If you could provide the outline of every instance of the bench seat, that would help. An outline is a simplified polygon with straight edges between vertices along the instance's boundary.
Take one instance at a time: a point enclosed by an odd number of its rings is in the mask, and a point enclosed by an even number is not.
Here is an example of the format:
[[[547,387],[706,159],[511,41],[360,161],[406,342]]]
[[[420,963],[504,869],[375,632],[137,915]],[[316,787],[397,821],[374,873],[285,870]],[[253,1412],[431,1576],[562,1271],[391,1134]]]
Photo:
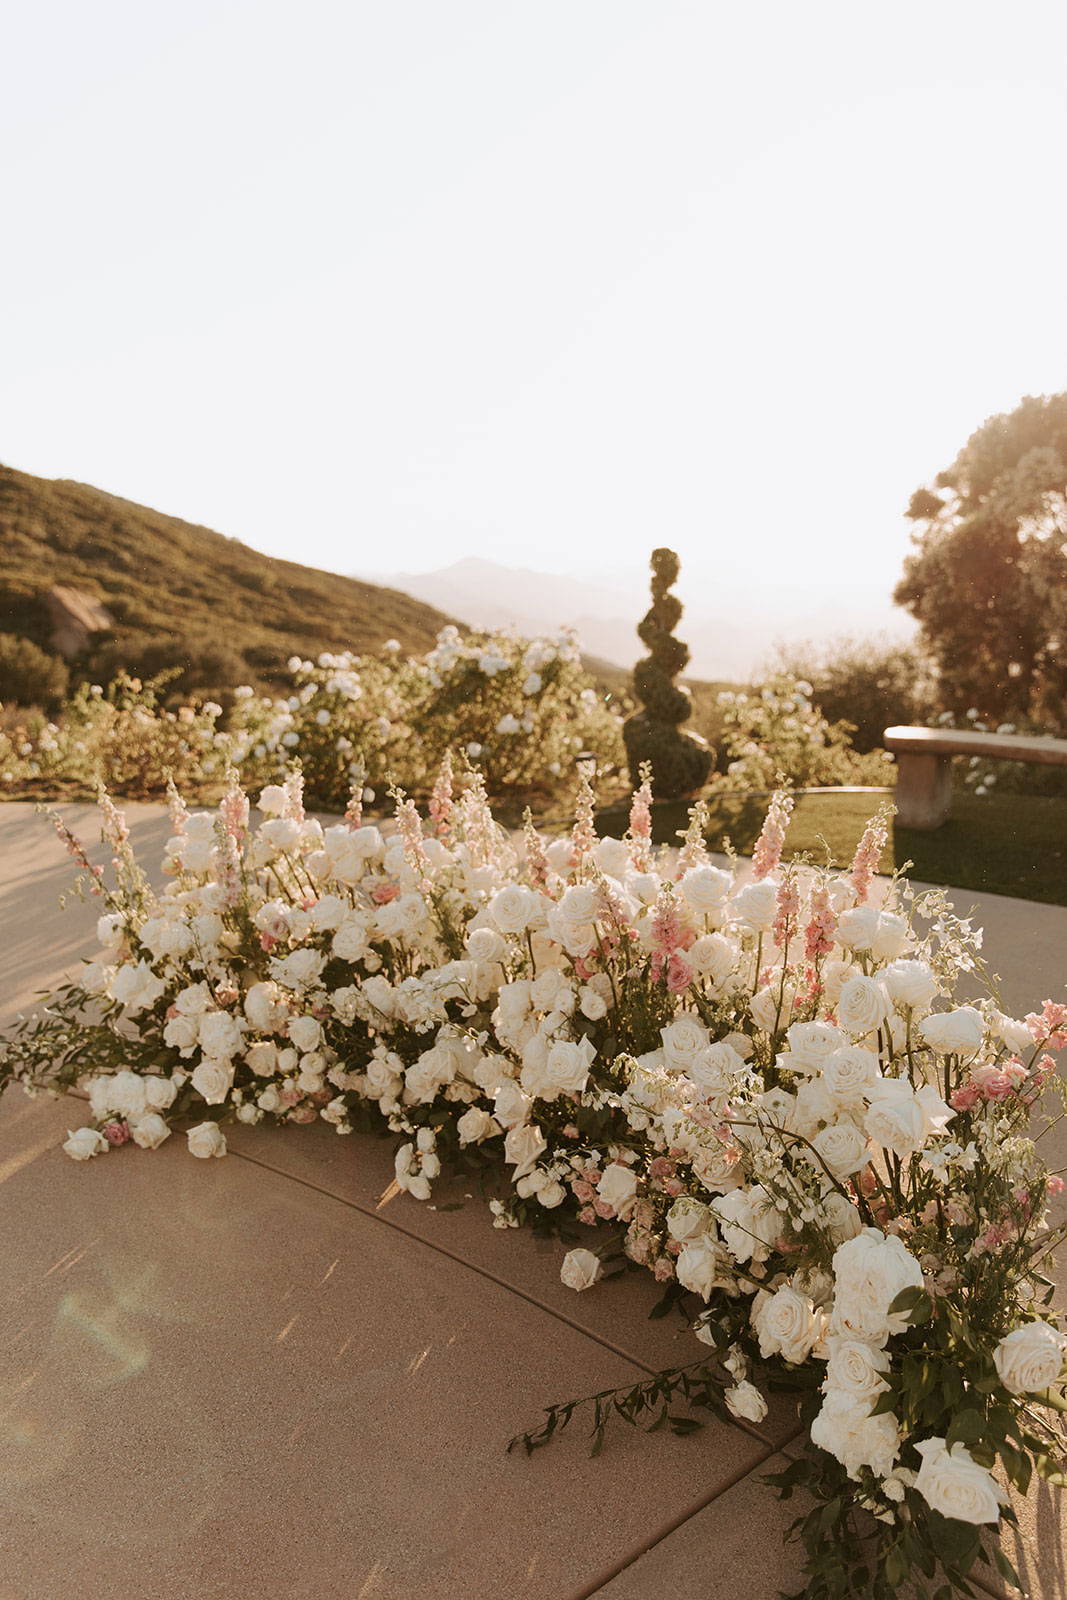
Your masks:
[[[1014,735],[912,726],[896,726],[885,729],[884,746],[896,756],[898,768],[896,798],[899,826],[929,830],[939,827],[949,815],[952,791],[952,757],[961,755],[992,760],[1007,760],[1046,765],[1067,766],[1067,740],[1043,736]]]

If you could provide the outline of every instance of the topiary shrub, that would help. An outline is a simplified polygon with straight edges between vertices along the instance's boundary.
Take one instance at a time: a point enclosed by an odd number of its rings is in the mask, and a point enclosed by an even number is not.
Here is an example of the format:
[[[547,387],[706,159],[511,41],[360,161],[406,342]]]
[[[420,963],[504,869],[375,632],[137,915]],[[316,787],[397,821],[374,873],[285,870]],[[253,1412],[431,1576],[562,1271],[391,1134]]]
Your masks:
[[[691,658],[688,647],[673,635],[683,610],[680,600],[670,591],[679,573],[679,559],[670,549],[660,548],[652,552],[652,604],[636,630],[650,653],[636,664],[633,676],[634,692],[644,707],[625,721],[623,731],[631,782],[637,787],[644,764],[651,766],[654,793],[660,798],[679,798],[700,788],[707,779],[712,759],[704,740],[680,730],[692,711],[689,692],[673,682]]]

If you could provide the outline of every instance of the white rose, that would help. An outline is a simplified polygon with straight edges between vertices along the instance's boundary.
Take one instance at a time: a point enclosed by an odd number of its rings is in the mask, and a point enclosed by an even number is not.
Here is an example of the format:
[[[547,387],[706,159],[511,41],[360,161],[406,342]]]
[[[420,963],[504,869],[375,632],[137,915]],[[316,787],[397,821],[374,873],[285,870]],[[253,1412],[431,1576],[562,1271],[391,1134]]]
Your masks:
[[[834,1242],[841,1243],[857,1236],[862,1230],[863,1226],[857,1206],[838,1190],[832,1188],[821,1200],[822,1221]]]
[[[128,1070],[122,1070],[110,1080],[108,1095],[111,1110],[120,1116],[127,1119],[134,1118],[142,1114],[146,1107],[146,1088],[144,1078]]]
[[[507,945],[501,933],[494,929],[485,927],[472,930],[467,936],[465,946],[467,953],[471,960],[477,963],[499,963],[507,956]]]
[[[895,960],[879,974],[894,1005],[910,1007],[915,1010],[924,1010],[932,1001],[937,992],[937,980],[928,964],[919,960]]]
[[[693,1064],[707,1047],[709,1040],[708,1030],[690,1013],[681,1013],[668,1027],[661,1029],[664,1063],[668,1070],[676,1072],[689,1072]]]
[[[562,1284],[576,1291],[583,1291],[593,1286],[600,1279],[603,1270],[600,1258],[592,1251],[582,1248],[576,1248],[569,1251],[562,1261],[560,1276]]]
[[[151,1112],[130,1124],[131,1138],[142,1149],[156,1149],[170,1136],[171,1130],[162,1117],[155,1112]]]
[[[195,1068],[191,1078],[192,1086],[207,1104],[221,1104],[226,1098],[233,1083],[234,1069],[231,1062],[204,1058]]]
[[[984,1034],[984,1021],[980,1012],[972,1006],[964,1006],[951,1011],[930,1016],[919,1024],[920,1035],[933,1049],[944,1054],[954,1053],[971,1055],[981,1047]]]
[[[737,1418],[759,1423],[766,1417],[768,1410],[767,1403],[756,1387],[750,1381],[742,1381],[724,1390],[724,1399],[731,1414]]]
[[[291,1018],[288,1025],[288,1037],[297,1050],[304,1054],[318,1050],[322,1040],[322,1030],[320,1022],[315,1018],[307,1016]]]
[[[906,919],[897,913],[886,911],[880,913],[871,948],[872,956],[879,962],[890,961],[899,956],[908,943],[908,925]]]
[[[502,1132],[501,1128],[488,1111],[481,1107],[471,1106],[457,1122],[456,1127],[461,1147],[479,1142]]]
[[[255,983],[250,987],[244,1001],[244,1011],[247,1018],[254,1028],[263,1033],[273,1032],[285,1016],[285,1009],[277,984],[267,981]]]
[[[756,933],[769,931],[773,925],[777,901],[777,885],[770,879],[746,884],[734,897],[730,905],[730,919],[746,930]]]
[[[1007,1503],[1007,1497],[990,1473],[975,1461],[966,1447],[957,1442],[949,1452],[944,1437],[934,1437],[917,1443],[915,1447],[923,1459],[914,1485],[934,1510],[947,1517],[975,1525],[998,1523],[1001,1505]]]
[[[109,1149],[108,1141],[96,1129],[84,1127],[74,1131],[68,1130],[68,1137],[62,1147],[65,1153],[72,1159],[78,1161],[85,1161]]]
[[[875,906],[861,905],[842,912],[839,918],[835,932],[836,940],[842,947],[860,952],[870,950],[876,933],[880,914]]]
[[[526,1123],[532,1109],[532,1099],[522,1089],[518,1082],[509,1078],[501,1084],[495,1095],[493,1113],[495,1119],[506,1129],[516,1128]]]
[[[888,1388],[883,1375],[890,1370],[890,1358],[886,1351],[878,1349],[866,1342],[831,1333],[826,1340],[828,1359],[825,1388],[845,1391],[858,1401],[864,1401],[872,1407],[878,1395]]]
[[[820,1131],[811,1142],[826,1168],[834,1178],[841,1180],[854,1175],[866,1164],[868,1157],[868,1147],[866,1135],[852,1123],[846,1120],[831,1124]]]
[[[601,1020],[607,1013],[608,1007],[606,999],[594,989],[586,985],[580,989],[578,999],[578,1008],[583,1016],[592,1021]]]
[[[864,1125],[867,1132],[876,1142],[903,1158],[918,1152],[932,1133],[942,1131],[955,1114],[941,1099],[932,1085],[925,1085],[916,1093],[905,1079],[881,1079],[868,1089],[869,1106]]]
[[[684,1196],[674,1201],[667,1215],[668,1232],[673,1239],[683,1243],[715,1231],[715,1221],[710,1207],[691,1197]]]
[[[98,942],[110,951],[117,950],[122,943],[125,935],[125,919],[121,913],[109,913],[98,918],[96,929],[96,937]],[[142,931],[142,942],[144,942]]]
[[[238,1019],[223,1011],[214,1011],[202,1016],[199,1027],[199,1041],[201,1049],[206,1056],[218,1059],[232,1057],[241,1049],[242,1033]]]
[[[510,1128],[505,1137],[505,1160],[514,1166],[513,1182],[527,1175],[532,1169],[538,1158],[547,1148],[547,1143],[542,1134],[540,1127],[536,1124],[528,1124]]]
[[[858,1478],[862,1467],[867,1466],[881,1479],[891,1473],[899,1451],[900,1435],[897,1419],[890,1412],[871,1417],[866,1401],[857,1399],[847,1391],[834,1389],[826,1395],[821,1410],[811,1424],[810,1438],[817,1447],[827,1451],[843,1464],[851,1477]]]
[[[834,1331],[876,1344],[883,1344],[890,1335],[903,1331],[908,1326],[905,1313],[889,1314],[889,1306],[904,1288],[924,1286],[920,1264],[907,1250],[898,1237],[885,1235],[878,1229],[866,1228],[838,1247],[833,1258],[835,1280]]]
[[[554,1180],[549,1180],[542,1184],[536,1191],[536,1197],[540,1205],[547,1209],[553,1209],[560,1205],[566,1197],[566,1191],[561,1184]]]
[[[712,1201],[711,1209],[719,1225],[725,1246],[735,1261],[760,1263],[766,1259],[782,1228],[782,1217],[771,1197],[760,1184],[748,1188],[738,1187]]]
[[[708,1300],[720,1276],[721,1257],[719,1247],[709,1235],[703,1234],[685,1245],[676,1260],[676,1277],[682,1287],[700,1295],[704,1300]]]
[[[171,1079],[155,1075],[148,1075],[142,1079],[144,1090],[144,1102],[147,1112],[158,1112],[168,1109],[173,1103],[177,1093],[177,1087]]]
[[[755,1298],[751,1315],[752,1324],[759,1340],[761,1356],[765,1359],[779,1353],[789,1364],[798,1365],[807,1359],[821,1329],[821,1320],[811,1299],[788,1284],[784,1284],[772,1294],[761,1290]]]
[[[880,1077],[878,1057],[875,1053],[858,1046],[845,1046],[828,1057],[823,1064],[821,1071],[822,1080],[834,1101],[840,1104],[854,1103],[873,1089]]]
[[[617,879],[623,879],[630,868],[630,848],[626,841],[606,835],[598,841],[592,852],[593,860],[603,873]]]
[[[709,978],[714,985],[721,984],[734,970],[738,956],[738,947],[718,932],[699,937],[686,953],[686,958],[697,975]]]
[[[998,1011],[993,1011],[991,1021],[995,1034],[1014,1052],[1018,1053],[1033,1047],[1034,1040],[1026,1023],[1014,1019]]]
[[[258,808],[266,817],[281,816],[284,812],[289,802],[289,798],[285,788],[280,785],[268,785],[261,791],[258,802]]]
[[[792,1070],[813,1073],[818,1072],[831,1055],[846,1043],[841,1031],[831,1024],[821,1021],[791,1024],[786,1033],[790,1057],[788,1065]]]
[[[860,975],[848,979],[842,988],[838,1003],[838,1015],[842,1028],[854,1038],[863,1038],[879,1027],[885,1019],[887,1011],[887,996],[880,984],[871,978]]]
[[[557,1041],[548,1049],[545,1067],[545,1076],[549,1092],[544,1098],[555,1099],[560,1092],[577,1093],[585,1086],[595,1051],[586,1038],[578,1044],[567,1041]]]
[[[706,1097],[719,1097],[729,1094],[745,1071],[745,1063],[739,1054],[723,1039],[710,1044],[694,1060],[688,1070],[689,1078]]]
[[[488,904],[488,913],[500,933],[513,936],[523,933],[530,925],[535,897],[531,890],[520,884],[511,884],[499,889]]]
[[[994,1353],[997,1371],[1003,1385],[1014,1394],[1032,1393],[1046,1389],[1060,1377],[1067,1340],[1054,1326],[1042,1321],[1034,1321],[1018,1328],[1001,1340]]]
[[[189,1130],[187,1134],[188,1153],[200,1159],[219,1158],[225,1156],[227,1152],[226,1140],[217,1124],[213,1122],[204,1122]]]
[[[598,1196],[604,1202],[612,1207],[619,1218],[626,1218],[632,1210],[638,1187],[637,1177],[630,1168],[620,1163],[613,1162],[604,1169],[598,1185]]]
[[[696,916],[717,919],[721,917],[732,886],[731,875],[709,864],[691,869],[684,874],[678,886],[681,895],[690,909]]]

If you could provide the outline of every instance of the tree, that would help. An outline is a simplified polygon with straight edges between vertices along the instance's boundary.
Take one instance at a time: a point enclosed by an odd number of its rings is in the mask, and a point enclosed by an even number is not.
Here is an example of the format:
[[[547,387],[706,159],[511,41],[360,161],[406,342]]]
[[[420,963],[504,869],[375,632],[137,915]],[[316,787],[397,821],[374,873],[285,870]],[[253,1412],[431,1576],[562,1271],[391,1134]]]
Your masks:
[[[30,639],[12,634],[0,633],[0,703],[8,702],[23,707],[39,706],[48,711],[54,711],[66,693],[68,685],[68,670],[64,661],[57,656],[46,652]]]
[[[645,708],[626,720],[623,732],[631,778],[636,788],[644,765],[651,765],[654,792],[661,798],[677,798],[699,789],[707,779],[712,759],[704,741],[699,736],[683,733],[680,726],[692,713],[689,693],[673,681],[689,662],[689,648],[673,634],[683,612],[682,604],[670,590],[679,573],[678,556],[667,548],[652,551],[652,604],[636,630],[650,653],[635,665],[633,680],[635,693]]]
[[[907,514],[917,525],[915,544],[893,598],[920,622],[923,640],[937,667],[941,697],[948,708],[959,711],[974,706],[989,718],[1033,719],[1048,726],[1063,724],[1067,697],[1067,394],[1025,399],[1013,412],[990,418],[971,436],[951,467],[913,495]]]

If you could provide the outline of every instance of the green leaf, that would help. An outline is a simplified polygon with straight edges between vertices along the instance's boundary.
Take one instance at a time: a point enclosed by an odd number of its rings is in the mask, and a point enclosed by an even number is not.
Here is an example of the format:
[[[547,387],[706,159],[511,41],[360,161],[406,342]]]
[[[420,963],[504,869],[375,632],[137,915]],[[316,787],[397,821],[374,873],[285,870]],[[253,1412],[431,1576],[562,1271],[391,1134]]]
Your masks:
[[[967,1445],[978,1442],[984,1435],[986,1425],[984,1417],[977,1410],[966,1408],[954,1415],[946,1434],[946,1448],[951,1449],[953,1444],[958,1442]]]
[[[898,1293],[891,1302],[888,1308],[889,1315],[912,1311],[923,1298],[927,1298],[925,1289],[920,1286],[909,1286]]]
[[[1022,1584],[1018,1574],[1012,1563],[999,1546],[994,1543],[993,1550],[994,1561],[1000,1574],[1017,1589],[1022,1589]]]

